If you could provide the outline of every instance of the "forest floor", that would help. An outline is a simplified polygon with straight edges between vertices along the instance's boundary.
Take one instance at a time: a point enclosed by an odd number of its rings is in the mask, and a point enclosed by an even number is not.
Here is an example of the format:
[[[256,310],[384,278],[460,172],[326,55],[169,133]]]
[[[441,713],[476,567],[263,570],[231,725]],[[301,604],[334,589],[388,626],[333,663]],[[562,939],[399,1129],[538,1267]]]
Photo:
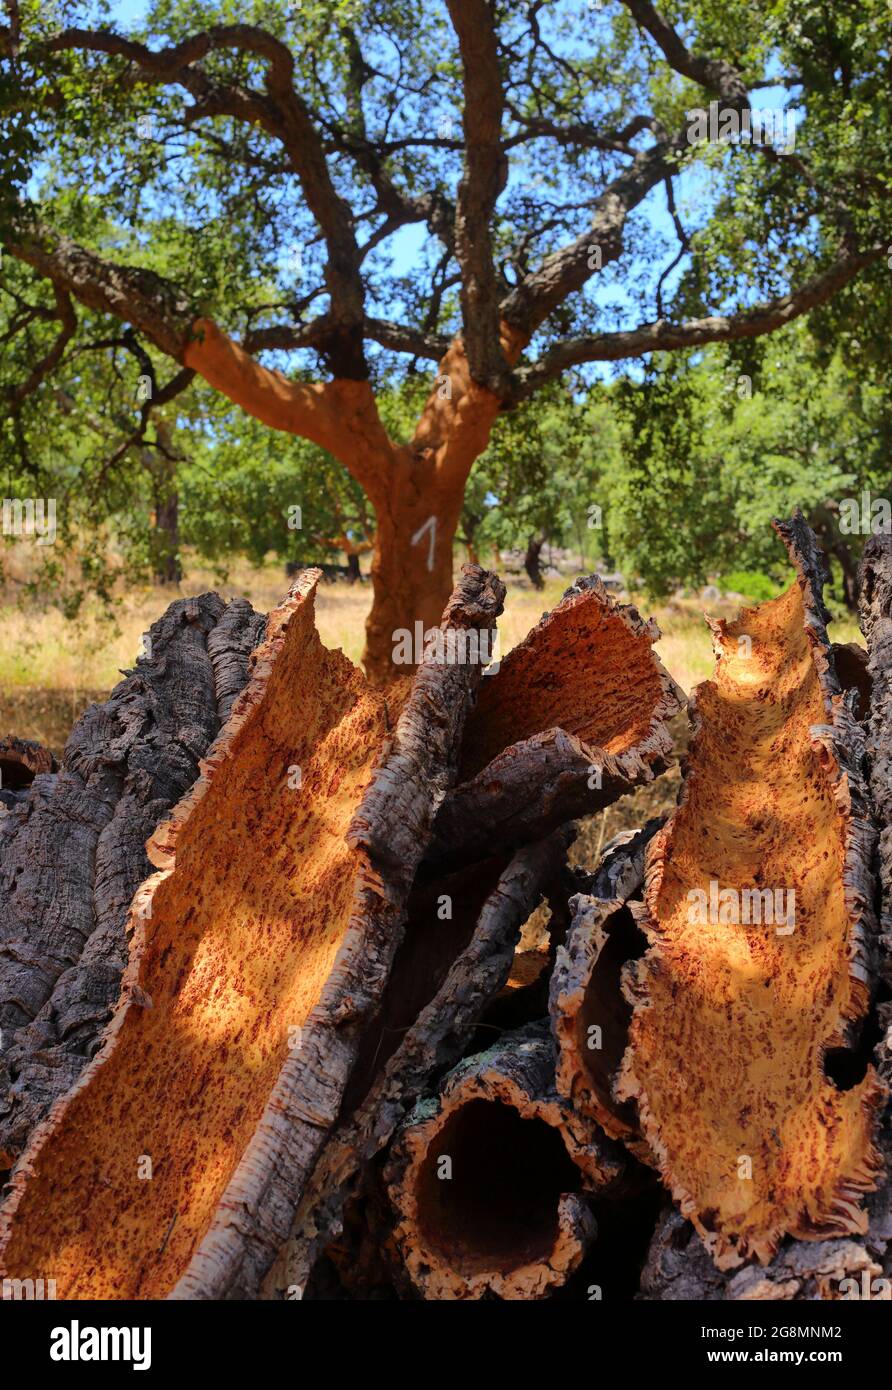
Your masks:
[[[241,563],[232,567],[225,582],[210,571],[193,567],[178,587],[143,586],[126,591],[110,614],[97,603],[87,603],[77,619],[66,619],[58,609],[21,602],[0,590],[0,736],[11,734],[39,741],[60,755],[73,724],[89,704],[105,699],[124,671],[133,667],[144,634],[172,600],[217,589],[224,597],[247,597],[258,611],[267,611],[282,599],[288,584],[279,565],[256,567]],[[686,692],[713,674],[712,644],[704,613],[714,618],[736,616],[737,605],[724,599],[707,605],[694,598],[679,598],[656,608],[633,596],[641,613],[655,618],[662,634],[657,650],[663,663]],[[677,766],[668,774],[582,824],[574,857],[579,863],[595,864],[600,847],[621,831],[673,807],[681,775]],[[371,585],[320,584],[317,599],[318,625],[323,642],[359,663],[364,639],[364,624],[371,598]],[[508,576],[505,612],[499,624],[501,652],[504,656],[559,599],[573,576],[547,579],[545,590],[535,591],[527,579]],[[831,637],[838,642],[861,640],[855,622],[846,616],[832,624]],[[687,743],[687,719],[682,714],[673,723],[677,754],[682,755]]]

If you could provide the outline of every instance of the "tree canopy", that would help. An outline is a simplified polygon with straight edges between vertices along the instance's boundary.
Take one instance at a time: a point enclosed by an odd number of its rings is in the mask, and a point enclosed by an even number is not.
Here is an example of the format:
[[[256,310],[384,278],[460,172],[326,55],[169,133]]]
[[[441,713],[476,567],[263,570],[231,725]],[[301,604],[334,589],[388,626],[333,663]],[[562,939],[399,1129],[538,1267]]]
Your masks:
[[[4,418],[0,451],[10,490],[87,469],[110,500],[138,480],[158,499],[176,471],[155,421],[213,437],[212,410],[193,404],[198,377],[258,420],[328,450],[351,475],[377,516],[376,590],[396,596],[371,622],[378,645],[400,606],[441,607],[465,484],[494,419],[562,380],[576,393],[625,364],[725,343],[742,355],[802,315],[824,316],[825,331],[888,312],[890,148],[888,10],[884,0],[834,5],[788,0],[767,9],[750,1],[534,0],[521,6],[488,0],[207,3],[155,0],[139,23],[118,22],[113,5],[13,0],[0,39],[2,313]],[[432,390],[415,392],[416,417],[389,420],[382,399],[413,377]],[[412,536],[429,515],[437,520],[436,564],[430,578]]]

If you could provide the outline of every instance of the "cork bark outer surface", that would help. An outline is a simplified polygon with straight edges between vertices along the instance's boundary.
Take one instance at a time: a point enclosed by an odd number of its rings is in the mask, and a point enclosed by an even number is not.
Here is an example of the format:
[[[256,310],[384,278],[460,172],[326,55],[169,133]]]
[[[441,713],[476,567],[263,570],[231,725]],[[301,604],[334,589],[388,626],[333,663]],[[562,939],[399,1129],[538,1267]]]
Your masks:
[[[860,576],[860,606],[861,626],[868,647],[869,705],[866,730],[866,745],[871,795],[878,829],[877,872],[879,883],[880,959],[881,969],[887,988],[892,996],[892,536],[869,537],[865,545]],[[880,1009],[884,1038],[878,1050],[878,1067],[888,1083],[892,1083],[892,1007],[888,1003]]]
[[[228,716],[234,696],[246,684],[248,657],[262,635],[264,620],[244,599],[226,604],[217,594],[175,601],[146,634],[145,653],[104,703],[91,706],[73,727],[59,770],[45,749],[27,759],[36,776],[30,786],[14,794],[16,804],[0,820],[0,1021],[5,1043],[0,1055],[0,1169],[11,1165],[52,1103],[74,1083],[94,1051],[117,998],[127,953],[125,922],[133,893],[151,870],[144,846],[149,835],[196,780],[202,758]]]
[[[860,1200],[874,1185],[882,1165],[874,1138],[885,1091],[873,1067],[851,1090],[837,1090],[823,1069],[826,1052],[851,1044],[869,1007],[876,932],[871,861],[874,837],[862,773],[864,741],[852,711],[854,696],[841,694],[827,641],[821,556],[800,514],[789,523],[775,523],[796,568],[796,582],[782,597],[743,612],[737,624],[714,624],[718,664],[716,681],[699,686],[694,703],[695,735],[679,808],[648,850],[646,894],[649,947],[629,988],[634,1013],[617,1095],[636,1104],[643,1133],[665,1183],[720,1268],[735,1268],[749,1257],[768,1263],[785,1234],[812,1241],[866,1231],[867,1217]],[[780,918],[745,919],[743,892],[795,891],[792,925],[787,897]],[[712,886],[733,893],[704,923],[699,920]]]
[[[618,1100],[613,1091],[627,1042],[631,1009],[622,990],[623,975],[632,968],[629,937],[641,939],[637,926],[644,908],[638,899],[643,888],[646,848],[661,826],[656,819],[609,854],[600,872],[592,877],[591,892],[577,894],[570,899],[571,923],[565,944],[558,948],[550,983],[549,1014],[557,1052],[555,1088],[579,1116],[587,1118],[595,1130],[624,1141],[631,1152],[647,1163],[651,1152],[641,1140],[634,1106]],[[598,896],[598,889],[611,893],[608,897]]]
[[[324,1243],[340,1230],[341,1211],[364,1167],[381,1151],[420,1096],[432,1091],[435,1078],[458,1059],[484,1009],[508,980],[522,926],[565,860],[568,835],[559,831],[537,844],[524,847],[512,859],[481,907],[469,942],[454,959],[442,984],[409,1028],[356,1111],[336,1129],[313,1174],[296,1215],[294,1231],[270,1296],[289,1286],[304,1286]],[[428,922],[418,929],[435,930],[443,924]]]
[[[475,1300],[489,1296],[508,1301],[541,1299],[564,1284],[578,1266],[596,1233],[596,1223],[585,1194],[607,1190],[622,1174],[622,1160],[608,1141],[592,1144],[554,1088],[554,1047],[545,1023],[530,1025],[505,1036],[489,1050],[464,1060],[445,1077],[437,1098],[420,1102],[396,1136],[384,1174],[396,1216],[393,1237],[412,1285],[424,1300]],[[523,1209],[523,1186],[506,1214],[501,1248],[482,1235],[498,1185],[510,1181],[509,1170],[515,1163],[533,1195],[543,1174],[536,1164],[525,1165],[521,1131],[512,1145],[494,1153],[504,1172],[495,1174],[493,1186],[463,1218],[449,1203],[450,1185],[465,1171],[494,1158],[484,1124],[479,1145],[456,1143],[456,1125],[481,1106],[490,1111],[512,1110],[519,1120],[549,1127],[559,1139],[568,1168],[575,1165],[577,1189],[555,1193],[545,1220],[541,1209]],[[438,1180],[437,1171],[445,1157],[454,1161],[453,1176]]]
[[[441,795],[480,668],[430,663],[386,693],[375,691],[341,654],[323,649],[312,622],[317,571],[299,575],[288,598],[269,618],[266,641],[252,656],[251,678],[202,767],[202,778],[150,841],[150,857],[160,871],[139,888],[130,910],[131,949],[120,1002],[95,1060],[32,1138],[0,1217],[0,1267],[13,1278],[39,1266],[56,1280],[59,1297],[251,1297],[287,1233],[301,1184],[336,1113],[366,1019],[384,983],[398,936],[402,904]],[[444,617],[444,627],[493,625],[505,590],[478,567],[467,567]]]
[[[25,795],[28,787],[37,774],[57,771],[57,765],[51,751],[35,741],[20,739],[11,734],[0,738],[0,809],[5,805],[10,808],[17,804],[16,797]]]
[[[561,602],[501,662],[497,673],[486,678],[465,738],[459,784],[449,795],[438,817],[429,858],[441,866],[466,861],[481,851],[483,826],[487,851],[536,839],[568,820],[597,812],[633,788],[651,781],[671,764],[672,738],[666,723],[684,706],[684,696],[652,651],[661,633],[653,621],[645,622],[632,606],[616,602],[595,575],[571,585]]]

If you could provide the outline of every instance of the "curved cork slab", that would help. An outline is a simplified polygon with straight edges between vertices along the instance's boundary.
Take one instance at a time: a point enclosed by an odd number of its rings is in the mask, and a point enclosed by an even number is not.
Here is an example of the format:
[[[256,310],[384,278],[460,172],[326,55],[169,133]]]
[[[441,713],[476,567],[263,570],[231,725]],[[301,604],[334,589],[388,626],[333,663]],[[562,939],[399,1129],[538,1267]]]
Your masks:
[[[479,669],[422,666],[411,689],[373,690],[342,653],[325,650],[314,629],[313,602],[319,571],[299,575],[286,601],[269,616],[266,641],[252,655],[250,681],[202,767],[202,777],[149,842],[150,857],[160,871],[138,889],[130,913],[131,951],[119,1004],[98,1056],[35,1134],[12,1179],[12,1192],[0,1216],[0,1268],[9,1277],[53,1277],[60,1298],[250,1297],[288,1230],[298,1191],[338,1110],[365,1019],[384,983],[399,936],[402,906],[437,803],[448,781],[449,762]],[[493,624],[504,590],[483,571],[468,566],[443,623]],[[376,837],[399,862],[390,872],[374,849]],[[435,736],[422,740],[432,710],[439,715]]]
[[[30,786],[35,776],[56,770],[56,764],[52,753],[37,742],[17,738],[10,735],[0,739],[0,792],[20,792]]]
[[[53,776],[38,776],[25,791],[0,794],[17,804],[5,821],[0,808],[0,1054],[0,1168],[13,1166],[55,1100],[69,1090],[95,1052],[118,998],[128,951],[126,929],[130,900],[152,869],[146,854],[147,839],[198,778],[200,766],[248,679],[248,657],[261,639],[265,619],[239,598],[226,604],[217,594],[175,600],[144,637],[144,653],[103,703],[90,706],[72,728],[58,772],[47,753],[37,772],[53,771]]]
[[[554,1047],[542,1025],[531,1025],[505,1036],[492,1048],[459,1064],[443,1081],[438,1099],[421,1102],[394,1143],[385,1173],[396,1216],[394,1239],[412,1286],[427,1300],[540,1299],[565,1283],[581,1261],[597,1230],[585,1194],[605,1190],[619,1178],[623,1167],[606,1142],[594,1144],[581,1132],[576,1117],[554,1091]]]
[[[447,937],[449,966],[446,972],[428,955],[421,959],[425,986],[422,1003],[413,988],[414,980],[395,963],[388,988],[406,999],[408,1024],[392,1028],[396,1046],[387,1053],[388,996],[385,992],[377,1025],[381,1036],[375,1047],[376,1078],[361,1103],[354,1108],[348,1091],[342,1120],[316,1166],[298,1207],[292,1239],[272,1286],[278,1294],[291,1284],[305,1285],[315,1259],[341,1223],[342,1204],[359,1182],[362,1170],[388,1142],[397,1126],[445,1068],[454,1064],[468,1044],[484,1010],[503,987],[511,971],[522,926],[565,863],[568,835],[560,830],[543,841],[520,849],[497,879],[480,904],[479,868],[466,888],[466,901],[456,903],[459,931],[454,935],[446,922],[435,921],[437,938]],[[413,902],[410,898],[405,942],[413,931]]]
[[[561,601],[501,663],[497,673],[485,679],[463,743],[460,783],[448,797],[438,817],[430,859],[450,864],[474,854],[475,848],[519,844],[541,836],[566,821],[598,811],[637,786],[651,781],[669,767],[673,742],[666,723],[684,706],[684,696],[652,650],[661,633],[653,621],[645,622],[634,607],[616,602],[596,576],[576,581]]]
[[[797,581],[783,596],[743,612],[737,623],[714,625],[718,673],[695,693],[695,736],[681,804],[648,851],[645,900],[650,948],[640,964],[629,996],[635,1010],[617,1096],[637,1103],[642,1129],[665,1182],[720,1268],[733,1268],[747,1258],[770,1259],[784,1233],[808,1240],[865,1230],[859,1195],[873,1187],[880,1162],[873,1140],[883,1089],[872,1069],[851,1089],[839,1091],[823,1072],[826,1052],[847,1045],[851,1026],[867,1011],[873,919],[870,862],[873,839],[860,769],[863,740],[832,669],[822,597],[823,568],[811,534],[799,514],[789,523],[775,523],[797,570]]]

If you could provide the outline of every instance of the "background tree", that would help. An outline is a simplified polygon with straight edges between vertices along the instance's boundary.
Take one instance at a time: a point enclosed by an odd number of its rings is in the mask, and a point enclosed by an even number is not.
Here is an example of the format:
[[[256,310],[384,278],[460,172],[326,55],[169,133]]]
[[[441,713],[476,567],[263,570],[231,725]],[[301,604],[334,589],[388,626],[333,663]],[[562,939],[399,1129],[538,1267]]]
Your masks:
[[[563,386],[554,383],[518,409],[501,415],[495,423],[489,445],[473,467],[465,492],[459,539],[473,542],[475,555],[492,548],[494,557],[506,549],[519,549],[524,555],[524,567],[535,587],[542,587],[540,561],[544,545],[571,546],[578,552],[580,572],[608,556],[602,505],[594,500],[605,493],[601,481],[610,469],[617,474],[619,436],[612,404],[607,393],[597,388],[575,396]]]
[[[387,677],[394,628],[437,619],[452,582],[452,548],[467,479],[499,413],[575,367],[765,335],[829,299],[859,276],[886,276],[883,224],[889,188],[887,11],[883,0],[839,8],[787,0],[770,11],[747,0],[670,3],[663,14],[645,0],[590,7],[575,0],[534,0],[524,7],[481,0],[282,4],[255,0],[234,24],[225,5],[156,0],[141,32],[83,26],[84,5],[61,0],[62,29],[43,5],[13,0],[1,39],[4,256],[31,268],[30,301],[51,312],[38,349],[17,333],[12,438],[24,429],[25,405],[79,350],[130,334],[151,363],[151,400],[168,402],[200,377],[259,421],[329,450],[359,483],[375,512],[374,599],[367,626],[367,668],[376,679]],[[784,87],[799,117],[795,151],[762,142],[692,142],[691,110],[715,100],[723,114],[739,120],[760,89]],[[390,362],[435,362],[436,380],[411,433],[395,438],[386,427],[375,393]],[[677,194],[694,165],[709,177],[694,224],[684,225]],[[867,158],[844,137],[868,111],[878,134]],[[677,246],[646,215],[660,196]],[[414,244],[408,272],[399,273],[395,251]]]
[[[640,580],[652,597],[663,597],[678,585],[703,585],[709,578],[726,576],[730,588],[742,588],[750,598],[765,597],[762,589],[748,591],[743,571],[782,576],[784,555],[769,533],[770,519],[800,505],[834,565],[838,597],[850,610],[856,606],[856,571],[867,530],[851,530],[844,499],[859,502],[858,521],[864,524],[862,496],[892,497],[892,404],[885,362],[847,362],[845,344],[839,341],[828,356],[820,339],[801,322],[742,356],[722,347],[655,360],[642,382],[623,380],[613,390],[623,450],[609,470],[609,508],[619,563],[629,577]]]

